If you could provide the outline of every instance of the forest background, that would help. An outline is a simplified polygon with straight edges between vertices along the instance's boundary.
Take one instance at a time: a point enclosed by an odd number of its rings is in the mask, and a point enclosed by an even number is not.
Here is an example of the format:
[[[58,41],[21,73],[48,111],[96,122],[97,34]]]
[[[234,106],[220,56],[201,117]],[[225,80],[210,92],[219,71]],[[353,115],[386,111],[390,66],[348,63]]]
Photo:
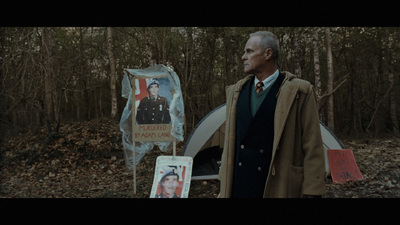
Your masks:
[[[88,121],[109,116],[118,122],[127,100],[121,96],[121,84],[125,68],[142,69],[154,64],[163,64],[173,69],[180,78],[185,110],[185,139],[189,136],[196,124],[209,112],[225,102],[225,87],[234,83],[245,76],[241,58],[249,34],[259,30],[268,30],[276,34],[281,44],[281,55],[278,64],[280,70],[291,72],[313,84],[317,94],[321,120],[331,128],[339,137],[367,135],[378,136],[384,134],[399,136],[398,118],[399,120],[400,88],[396,83],[399,76],[399,50],[400,28],[394,27],[0,27],[0,140],[6,136],[33,131],[46,124],[49,132],[57,132],[60,123],[67,123],[71,121]]]

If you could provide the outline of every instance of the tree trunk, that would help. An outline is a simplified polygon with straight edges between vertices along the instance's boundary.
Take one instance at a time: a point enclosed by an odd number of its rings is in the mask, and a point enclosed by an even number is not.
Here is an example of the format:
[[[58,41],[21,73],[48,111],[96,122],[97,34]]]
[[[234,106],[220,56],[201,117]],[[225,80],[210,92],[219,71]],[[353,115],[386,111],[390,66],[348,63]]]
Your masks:
[[[162,48],[162,58],[161,63],[164,64],[166,63],[166,49],[165,45],[166,39],[166,29],[168,28],[164,27],[163,30]]]
[[[99,105],[100,117],[103,118],[104,117],[102,107],[102,97],[103,89],[100,89],[99,100]]]
[[[299,28],[293,28],[293,46],[293,50],[292,48],[294,55],[294,64],[295,68],[294,69],[294,73],[297,77],[301,78],[302,74],[301,73],[300,56],[300,51],[298,41],[298,33],[297,29]]]
[[[320,69],[319,57],[318,38],[318,34],[319,28],[314,28],[314,31],[312,41],[313,50],[314,58],[314,63],[315,81],[315,88],[317,99],[317,103],[319,108],[319,103],[321,96],[321,88]]]
[[[192,114],[194,113],[192,103],[193,102],[189,100],[188,90],[189,90],[192,72],[193,56],[193,28],[188,26],[187,31],[187,38],[185,68],[185,73],[183,77],[183,92],[182,92],[184,100],[189,106],[190,111]],[[187,131],[187,119],[188,117],[186,112],[184,115],[184,134],[186,137]]]
[[[89,121],[91,120],[91,105],[89,97],[89,93],[88,86],[86,82],[83,82],[83,89],[84,99],[83,104],[85,105],[86,111],[85,109],[86,116],[86,120]]]
[[[232,70],[233,78],[232,82],[236,82],[238,79],[239,75],[241,71],[239,71],[239,66],[241,62],[240,61],[240,57],[237,51],[237,48],[232,48],[232,52],[233,62],[234,62]],[[238,44],[238,40],[237,42],[238,37],[237,33],[237,29],[236,27],[232,27],[231,30],[231,40],[233,44],[233,46],[237,46]],[[228,84],[231,84],[231,80],[229,80]]]
[[[81,108],[80,93],[76,92],[74,92],[75,103],[76,115],[77,120],[80,120],[81,114]]]
[[[116,85],[116,81],[115,62],[112,47],[112,28],[108,26],[107,31],[108,51],[110,63],[111,77],[110,81],[111,95],[111,117],[114,118],[116,117],[117,113],[117,104]]]
[[[150,36],[148,32],[147,28],[144,28],[144,32],[146,41],[146,51],[148,59],[148,61],[150,65],[154,65],[155,64],[153,58],[153,54],[151,48],[151,41]]]
[[[42,43],[41,48],[42,58],[44,73],[44,97],[46,117],[46,122],[49,123],[55,121],[55,117],[52,91],[53,93],[53,74],[51,61],[52,61],[52,47],[51,39],[48,28],[43,26],[42,31]]]
[[[384,28],[385,30],[385,36],[386,40],[385,53],[386,62],[388,66],[388,78],[390,86],[391,87],[395,87],[395,78],[393,74],[394,69],[394,65],[392,62],[392,52],[391,50],[392,46],[389,28]],[[399,136],[399,124],[397,119],[396,106],[396,101],[394,88],[390,88],[389,98],[390,110],[390,114],[393,126],[393,131],[396,136]]]
[[[96,119],[100,118],[99,117],[99,112],[98,101],[97,97],[96,92],[95,90],[92,90],[94,105]]]
[[[333,63],[331,45],[330,28],[328,27],[329,28],[325,28],[325,37],[327,52],[327,70],[328,74],[327,91],[328,93],[332,93],[328,96],[327,107],[328,110],[327,115],[328,119],[327,124],[330,129],[334,132],[334,104],[333,83],[334,78],[333,69]]]

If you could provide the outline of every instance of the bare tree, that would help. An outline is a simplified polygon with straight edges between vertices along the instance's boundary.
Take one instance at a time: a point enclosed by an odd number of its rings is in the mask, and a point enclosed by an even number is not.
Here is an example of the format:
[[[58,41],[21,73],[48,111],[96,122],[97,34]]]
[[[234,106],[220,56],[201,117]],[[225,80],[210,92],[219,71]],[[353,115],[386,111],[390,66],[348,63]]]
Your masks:
[[[41,50],[43,63],[44,81],[44,99],[45,97],[44,105],[46,113],[47,122],[48,124],[55,121],[55,115],[54,110],[55,110],[53,102],[53,92],[54,88],[53,83],[54,78],[52,62],[53,42],[52,37],[47,27],[43,27],[42,30],[42,37],[41,35],[42,41]]]
[[[328,110],[327,115],[328,119],[327,124],[329,128],[333,131],[334,131],[334,105],[333,84],[334,79],[333,66],[333,61],[332,56],[331,41],[330,28],[328,27],[326,28],[325,29],[325,37],[327,53],[327,70],[328,74],[327,91],[328,93],[332,93],[328,96],[327,109]]]
[[[239,56],[238,50],[237,48],[233,48],[232,51],[233,62],[234,62],[233,66],[233,70],[232,75],[233,73],[233,79],[236,81],[238,79],[240,71],[239,72],[240,58],[242,56]],[[234,46],[237,46],[238,44],[237,37],[238,39],[237,28],[238,27],[232,27],[231,30],[231,40]],[[268,30],[268,28],[264,29],[267,30]]]
[[[193,48],[194,50],[193,43],[193,28],[189,27],[187,28],[186,29],[187,35],[186,46],[185,67],[184,65],[185,71],[185,73],[183,77],[183,93],[184,101],[189,107],[191,111],[193,111],[193,107],[192,102],[189,95],[188,96],[188,91],[191,83],[193,70]],[[184,128],[185,134],[186,136],[187,128],[187,114],[185,114],[185,119]],[[192,116],[192,121],[194,121],[194,116]]]
[[[113,28],[63,27],[56,28],[6,27],[0,29],[0,127],[5,133],[18,132],[48,124],[54,125],[61,116],[66,120],[79,120],[107,116],[117,116],[125,99],[116,93],[121,87],[118,82],[122,77],[122,73],[118,73],[118,65],[127,68],[143,68],[156,63],[166,64],[176,71],[181,80],[182,95],[184,99],[186,120],[184,129],[188,135],[198,122],[212,109],[225,101],[225,86],[232,84],[245,76],[240,58],[249,33],[259,30],[269,30],[274,32],[281,42],[282,54],[279,61],[279,67],[283,70],[291,71],[314,84],[321,118],[336,132],[348,134],[353,131],[357,133],[370,131],[376,134],[383,131],[400,136],[399,122],[400,86],[397,82],[399,50],[400,46],[396,41],[400,36],[400,28],[353,27],[341,28],[324,28],[234,27],[219,28],[199,27],[131,27]],[[103,106],[111,108],[106,112],[101,110]]]
[[[302,76],[301,71],[300,56],[300,52],[299,39],[302,39],[298,37],[300,34],[298,30],[299,28],[294,27],[293,30],[293,35],[292,44],[294,59],[294,72],[297,77],[301,78]]]
[[[318,105],[321,97],[321,87],[320,68],[319,57],[318,38],[318,34],[319,28],[314,28],[314,31],[312,41],[313,51],[314,59],[314,63],[315,81],[315,89],[317,97],[317,101]]]
[[[150,65],[154,65],[155,63],[153,59],[153,53],[151,49],[151,41],[149,33],[147,28],[144,28],[144,33],[146,41],[146,51],[148,59],[148,61]]]
[[[385,37],[386,41],[385,52],[385,57],[387,61],[388,69],[388,77],[390,85],[389,99],[390,109],[390,115],[392,120],[393,126],[393,132],[396,136],[400,135],[399,129],[399,125],[396,112],[396,102],[395,91],[393,91],[393,87],[395,86],[395,79],[393,74],[394,68],[394,64],[392,61],[392,51],[390,51],[392,47],[392,40],[391,35],[389,31],[390,28],[385,28]]]
[[[161,63],[164,64],[166,63],[166,48],[165,44],[166,40],[166,32],[167,28],[165,27],[164,26],[163,31],[162,47],[162,56]]]
[[[116,85],[116,78],[115,65],[115,61],[113,53],[112,42],[112,28],[108,26],[107,31],[108,51],[110,63],[111,77],[110,81],[111,95],[111,117],[114,118],[116,117],[117,111],[117,104]]]

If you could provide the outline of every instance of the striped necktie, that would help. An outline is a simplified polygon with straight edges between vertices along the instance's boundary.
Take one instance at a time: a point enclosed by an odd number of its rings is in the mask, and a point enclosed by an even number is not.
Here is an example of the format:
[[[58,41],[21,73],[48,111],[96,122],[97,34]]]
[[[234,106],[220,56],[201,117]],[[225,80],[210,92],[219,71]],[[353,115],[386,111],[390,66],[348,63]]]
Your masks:
[[[264,86],[263,82],[261,81],[259,81],[256,85],[256,91],[255,89],[256,93],[260,93],[263,89],[262,87]]]

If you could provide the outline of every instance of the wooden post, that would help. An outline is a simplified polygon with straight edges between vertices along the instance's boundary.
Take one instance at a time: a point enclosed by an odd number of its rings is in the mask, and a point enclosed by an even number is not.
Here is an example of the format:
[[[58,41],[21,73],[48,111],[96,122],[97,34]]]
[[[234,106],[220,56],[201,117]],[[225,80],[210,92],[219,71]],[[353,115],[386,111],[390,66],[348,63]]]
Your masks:
[[[176,156],[176,138],[173,142],[173,156]]]
[[[131,132],[133,151],[133,178],[134,190],[134,194],[136,194],[136,152],[135,150],[134,129],[136,122],[136,99],[135,95],[136,87],[135,83],[136,81],[133,77],[131,81],[132,87],[132,109],[131,107],[132,113],[131,112],[132,118],[132,134]]]

